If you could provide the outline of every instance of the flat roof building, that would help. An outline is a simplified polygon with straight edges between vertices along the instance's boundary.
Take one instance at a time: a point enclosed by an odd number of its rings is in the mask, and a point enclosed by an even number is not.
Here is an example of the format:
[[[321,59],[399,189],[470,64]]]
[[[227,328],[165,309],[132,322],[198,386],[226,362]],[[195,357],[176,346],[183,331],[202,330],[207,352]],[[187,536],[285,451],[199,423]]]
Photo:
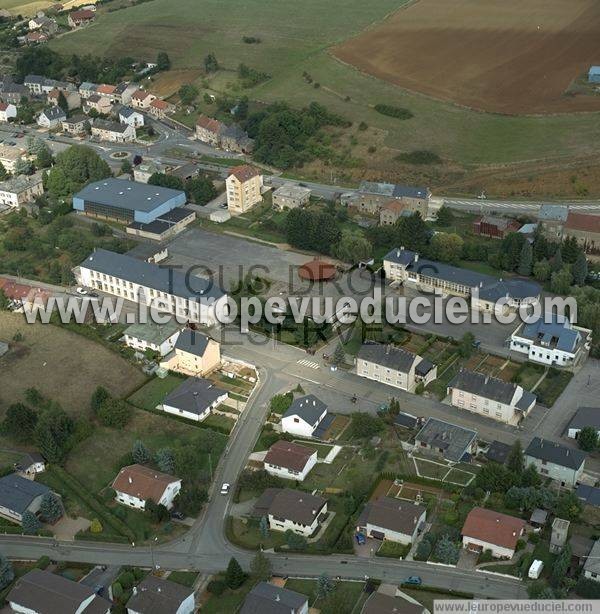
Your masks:
[[[125,180],[108,178],[87,185],[73,197],[73,208],[77,211],[91,216],[118,220],[128,222],[139,222],[148,224],[175,208],[183,206],[186,202],[185,192],[178,190]]]

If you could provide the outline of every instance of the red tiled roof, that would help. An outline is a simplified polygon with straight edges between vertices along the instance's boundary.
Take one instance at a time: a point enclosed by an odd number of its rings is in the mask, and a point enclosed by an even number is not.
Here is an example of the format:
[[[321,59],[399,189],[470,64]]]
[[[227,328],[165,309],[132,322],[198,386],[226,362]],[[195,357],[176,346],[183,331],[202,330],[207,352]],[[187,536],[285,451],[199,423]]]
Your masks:
[[[196,124],[202,128],[214,133],[218,133],[222,129],[223,125],[220,121],[202,114],[197,119]]]
[[[315,450],[292,442],[281,440],[271,446],[264,460],[265,464],[270,464],[300,472],[304,469],[309,459],[315,452]]]
[[[400,213],[407,208],[407,205],[399,200],[393,199],[384,204],[381,209],[392,212]]]
[[[324,281],[333,279],[336,275],[337,271],[334,264],[316,259],[306,263],[299,267],[298,274],[301,279],[317,281],[320,280],[324,280]]]
[[[99,85],[96,89],[96,92],[100,94],[111,94],[115,91],[116,87],[114,85],[102,84],[103,85]]]
[[[164,110],[170,108],[170,104],[164,101],[159,99],[155,99],[151,104],[153,107]]]
[[[149,96],[150,96],[150,93],[144,90],[139,89],[132,95],[132,99],[141,100],[143,100]]]
[[[469,512],[461,532],[463,536],[480,540],[491,544],[510,549],[514,549],[519,538],[526,525],[524,520],[511,516],[480,507],[476,507]]]
[[[95,18],[95,12],[87,9],[72,11],[69,15],[71,19],[76,21],[81,20],[87,20]]]
[[[575,230],[594,233],[600,233],[600,216],[598,215],[585,214],[581,213],[576,213],[569,211],[565,224],[565,229]]]
[[[8,107],[8,104],[0,101],[0,111],[6,111]]]
[[[235,176],[239,181],[243,183],[256,176],[260,175],[260,171],[256,168],[252,166],[248,165],[241,165],[231,169],[229,174]]]
[[[152,469],[135,463],[134,465],[123,467],[113,482],[112,487],[115,490],[129,495],[145,501],[151,498],[156,504],[160,500],[169,484],[178,481],[178,478]]]

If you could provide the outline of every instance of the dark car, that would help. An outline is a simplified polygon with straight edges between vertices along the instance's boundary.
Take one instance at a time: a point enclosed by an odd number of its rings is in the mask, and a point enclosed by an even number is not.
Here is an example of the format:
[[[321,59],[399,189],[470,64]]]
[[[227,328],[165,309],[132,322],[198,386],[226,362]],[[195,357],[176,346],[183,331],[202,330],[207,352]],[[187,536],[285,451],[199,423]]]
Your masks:
[[[404,580],[403,584],[413,585],[420,586],[422,583],[422,579],[418,576],[410,576]]]
[[[178,520],[182,520],[185,518],[185,514],[179,511],[172,511],[171,513],[171,517]]]

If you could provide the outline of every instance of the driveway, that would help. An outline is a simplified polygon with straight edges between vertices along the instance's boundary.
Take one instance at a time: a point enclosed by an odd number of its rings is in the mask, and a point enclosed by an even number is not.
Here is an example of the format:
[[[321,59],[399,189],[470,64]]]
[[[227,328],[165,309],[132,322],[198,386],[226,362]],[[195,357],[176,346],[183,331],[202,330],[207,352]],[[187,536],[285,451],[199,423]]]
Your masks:
[[[470,551],[464,548],[461,548],[457,565],[457,569],[469,570],[473,570],[475,569],[478,557],[478,554]]]

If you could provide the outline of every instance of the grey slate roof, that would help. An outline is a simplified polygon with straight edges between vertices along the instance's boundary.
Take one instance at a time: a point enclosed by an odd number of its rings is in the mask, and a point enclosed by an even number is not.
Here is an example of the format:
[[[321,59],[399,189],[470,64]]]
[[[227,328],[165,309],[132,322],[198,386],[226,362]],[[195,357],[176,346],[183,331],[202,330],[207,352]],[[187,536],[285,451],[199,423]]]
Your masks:
[[[458,426],[435,418],[429,417],[427,421],[417,435],[415,439],[417,443],[423,442],[434,448],[443,450],[443,457],[450,461],[459,462],[469,450],[477,435],[476,431]]]
[[[228,392],[218,387],[211,381],[203,378],[195,377],[191,377],[186,380],[177,388],[167,395],[163,402],[163,404],[194,414],[201,415],[218,399]]]
[[[511,446],[500,441],[494,440],[490,445],[488,450],[485,455],[488,460],[496,462],[500,464],[505,464],[511,449]]]
[[[402,247],[392,249],[384,258],[384,260],[389,261],[393,263],[402,265],[406,266],[413,262],[416,252],[409,250],[407,250]]]
[[[119,114],[121,116],[128,118],[135,114],[136,114],[140,115],[139,111],[136,110],[130,107],[125,106],[120,109]]]
[[[536,403],[537,399],[536,395],[524,389],[522,395],[516,403],[515,408],[524,411],[526,411]]]
[[[193,276],[188,281],[183,273],[143,261],[124,255],[102,249],[98,249],[81,263],[81,267],[117,277],[138,284],[153,288],[158,291],[168,293],[178,297],[201,302],[206,299],[217,299],[224,296],[224,292],[213,281]]]
[[[565,205],[542,205],[538,213],[538,219],[544,221],[554,221],[565,222],[567,218],[569,210],[569,207]]]
[[[579,332],[573,329],[567,318],[560,318],[555,314],[546,314],[546,317],[541,317],[535,322],[525,324],[517,336],[522,337],[531,341],[542,347],[555,347],[559,350],[567,352],[573,352],[581,340],[581,336]]]
[[[305,595],[264,582],[260,582],[248,593],[238,614],[293,614],[298,611],[307,603],[308,599]]]
[[[546,461],[574,470],[578,469],[585,463],[586,454],[580,450],[569,448],[558,443],[538,437],[534,437],[524,452],[526,456]]]
[[[578,498],[586,504],[591,506],[600,507],[600,488],[599,488],[584,484],[579,484],[576,489],[576,494]]]
[[[474,394],[505,404],[510,405],[514,396],[517,385],[480,373],[463,369],[449,382],[448,387],[453,388]]]
[[[175,345],[175,349],[190,353],[199,357],[203,356],[210,340],[210,338],[201,332],[187,328],[179,336]]]
[[[22,515],[29,507],[36,498],[50,491],[48,487],[38,482],[32,481],[15,474],[10,474],[0,478],[0,506],[4,507],[18,514]]]
[[[255,508],[266,510],[267,513],[279,518],[286,519],[306,526],[310,526],[318,516],[322,507],[328,502],[324,498],[302,491],[286,488],[268,488],[256,502]]]
[[[73,198],[78,198],[101,204],[132,210],[147,212],[152,211],[173,198],[180,198],[186,194],[182,191],[133,181],[112,178],[108,178],[91,183],[75,194]]]
[[[361,347],[356,357],[403,373],[409,373],[418,356],[406,350],[388,344],[370,343],[364,343]]]
[[[327,408],[327,406],[322,401],[312,394],[311,394],[295,399],[283,415],[283,418],[297,415],[309,424],[313,425],[316,421]]]
[[[43,110],[42,113],[49,121],[60,120],[66,119],[66,114],[62,108],[58,106],[54,106]]]
[[[374,501],[370,501],[366,504],[357,521],[357,526],[363,527],[369,524],[406,535],[412,535],[418,525],[418,522],[421,516],[426,510],[426,508],[407,501],[389,497],[381,497]]]
[[[193,589],[184,586],[168,580],[164,580],[151,575],[149,575],[136,587],[137,593],[132,596],[127,603],[128,612],[130,610],[144,614],[173,614],[188,597],[194,593]]]
[[[428,197],[429,193],[428,188],[407,186],[396,184],[371,182],[369,181],[362,181],[357,192],[387,196],[394,198],[400,198],[404,197],[424,199]]]
[[[96,128],[107,131],[119,133],[123,133],[127,131],[130,127],[129,125],[113,121],[101,119],[96,119],[93,125],[94,128]]]
[[[426,611],[425,607],[418,603],[410,602],[402,596],[394,596],[381,592],[376,591],[372,593],[365,602],[360,614],[421,614]]]
[[[155,345],[159,345],[175,334],[182,326],[173,319],[171,319],[163,324],[156,323],[150,320],[146,323],[137,323],[132,325],[125,329],[124,334],[129,336]]]
[[[412,429],[416,427],[418,422],[417,418],[411,415],[404,412],[399,412],[397,416],[395,417],[394,422],[397,425],[407,428]]]
[[[584,571],[597,574],[600,574],[600,540],[596,540],[583,567]]]

